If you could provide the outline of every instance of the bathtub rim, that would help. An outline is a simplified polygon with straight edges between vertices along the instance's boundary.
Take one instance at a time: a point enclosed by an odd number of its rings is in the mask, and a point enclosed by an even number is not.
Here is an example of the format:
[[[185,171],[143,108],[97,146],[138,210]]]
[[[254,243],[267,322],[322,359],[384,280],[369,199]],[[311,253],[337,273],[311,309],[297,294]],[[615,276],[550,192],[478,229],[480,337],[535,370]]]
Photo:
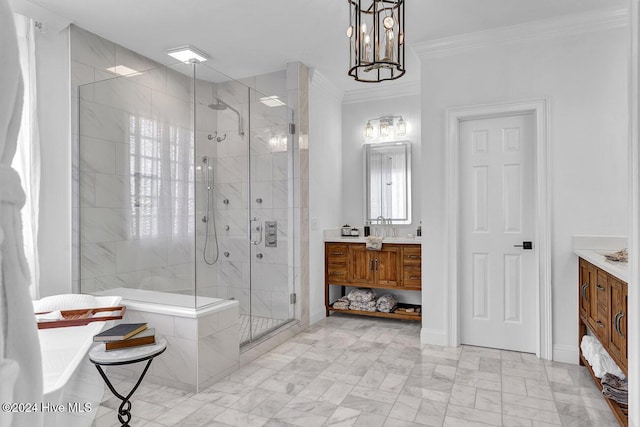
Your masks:
[[[205,303],[198,307],[187,307],[170,304],[163,304],[159,302],[150,302],[129,298],[126,296],[136,293],[149,296],[153,294],[167,298],[171,296],[185,296],[182,294],[177,294],[169,292],[127,288],[115,288],[107,290],[92,292],[91,295],[98,296],[118,296],[122,298],[120,303],[126,306],[128,310],[141,311],[153,313],[193,319],[203,317],[225,310],[234,305],[239,305],[239,301],[208,297],[197,297],[198,301]]]

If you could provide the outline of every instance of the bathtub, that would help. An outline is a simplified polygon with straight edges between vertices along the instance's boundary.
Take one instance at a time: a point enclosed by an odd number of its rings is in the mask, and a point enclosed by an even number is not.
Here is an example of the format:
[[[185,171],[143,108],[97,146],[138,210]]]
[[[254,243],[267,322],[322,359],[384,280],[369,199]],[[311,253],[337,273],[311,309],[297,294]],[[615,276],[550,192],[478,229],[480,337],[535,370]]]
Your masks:
[[[43,329],[38,330],[42,360],[43,378],[43,405],[63,405],[64,412],[48,411],[44,416],[46,426],[90,426],[94,420],[104,393],[103,381],[93,364],[88,361],[87,354],[93,343],[93,336],[101,331],[114,325],[115,321],[93,322],[83,326]],[[120,304],[121,296],[108,296],[94,297],[87,295],[70,294],[47,297],[33,302],[34,312],[51,311],[49,310],[116,306]]]
[[[167,350],[153,361],[144,381],[172,387],[191,392],[199,392],[237,369],[240,365],[239,326],[240,317],[238,301],[206,297],[196,297],[182,294],[127,288],[117,288],[93,293],[92,295],[117,295],[123,298],[120,304],[127,306],[124,321],[132,323],[146,322],[149,328],[155,328],[156,335],[160,335],[168,340]],[[129,377],[134,381],[139,375],[139,369],[136,365],[110,366],[112,372]]]

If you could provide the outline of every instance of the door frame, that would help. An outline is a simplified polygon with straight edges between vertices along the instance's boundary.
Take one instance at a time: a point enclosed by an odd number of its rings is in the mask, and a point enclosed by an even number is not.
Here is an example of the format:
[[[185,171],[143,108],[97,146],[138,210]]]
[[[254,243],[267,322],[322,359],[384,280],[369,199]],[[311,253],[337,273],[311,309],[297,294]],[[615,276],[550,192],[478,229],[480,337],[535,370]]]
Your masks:
[[[548,147],[549,100],[538,99],[458,107],[447,109],[446,114],[447,132],[445,165],[446,169],[447,209],[446,221],[447,235],[447,270],[445,274],[448,285],[448,340],[450,346],[459,346],[461,337],[459,316],[460,298],[460,286],[458,273],[459,261],[458,256],[460,228],[459,198],[460,190],[460,161],[459,156],[460,140],[459,129],[462,121],[533,113],[535,123],[535,147],[534,170],[535,175],[534,218],[534,266],[536,274],[534,278],[536,315],[536,355],[543,359],[552,360],[552,317],[550,223],[549,184],[548,175],[549,170]]]

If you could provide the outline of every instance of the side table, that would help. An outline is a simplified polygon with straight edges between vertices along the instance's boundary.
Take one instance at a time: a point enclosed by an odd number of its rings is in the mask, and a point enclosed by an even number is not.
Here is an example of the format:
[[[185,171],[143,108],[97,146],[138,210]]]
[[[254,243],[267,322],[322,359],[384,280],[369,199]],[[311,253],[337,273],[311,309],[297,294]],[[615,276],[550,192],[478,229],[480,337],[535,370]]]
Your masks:
[[[131,419],[131,403],[130,399],[142,381],[153,359],[164,352],[167,346],[167,342],[165,338],[158,337],[154,345],[136,347],[110,351],[105,351],[104,345],[98,345],[92,348],[89,353],[89,360],[94,363],[97,369],[112,393],[122,401],[118,410],[118,419],[121,423],[122,427],[128,426]],[[146,365],[135,385],[125,397],[116,391],[101,366],[112,366],[132,364],[147,361]]]

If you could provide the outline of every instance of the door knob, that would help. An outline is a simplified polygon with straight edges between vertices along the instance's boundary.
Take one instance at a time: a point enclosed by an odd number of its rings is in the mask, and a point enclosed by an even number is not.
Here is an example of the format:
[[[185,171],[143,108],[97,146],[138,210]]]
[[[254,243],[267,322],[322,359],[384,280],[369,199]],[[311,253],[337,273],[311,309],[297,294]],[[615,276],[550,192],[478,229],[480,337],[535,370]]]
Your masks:
[[[521,245],[514,245],[514,247],[518,247],[523,249],[524,250],[531,250],[532,248],[532,242],[530,241],[523,241]]]

